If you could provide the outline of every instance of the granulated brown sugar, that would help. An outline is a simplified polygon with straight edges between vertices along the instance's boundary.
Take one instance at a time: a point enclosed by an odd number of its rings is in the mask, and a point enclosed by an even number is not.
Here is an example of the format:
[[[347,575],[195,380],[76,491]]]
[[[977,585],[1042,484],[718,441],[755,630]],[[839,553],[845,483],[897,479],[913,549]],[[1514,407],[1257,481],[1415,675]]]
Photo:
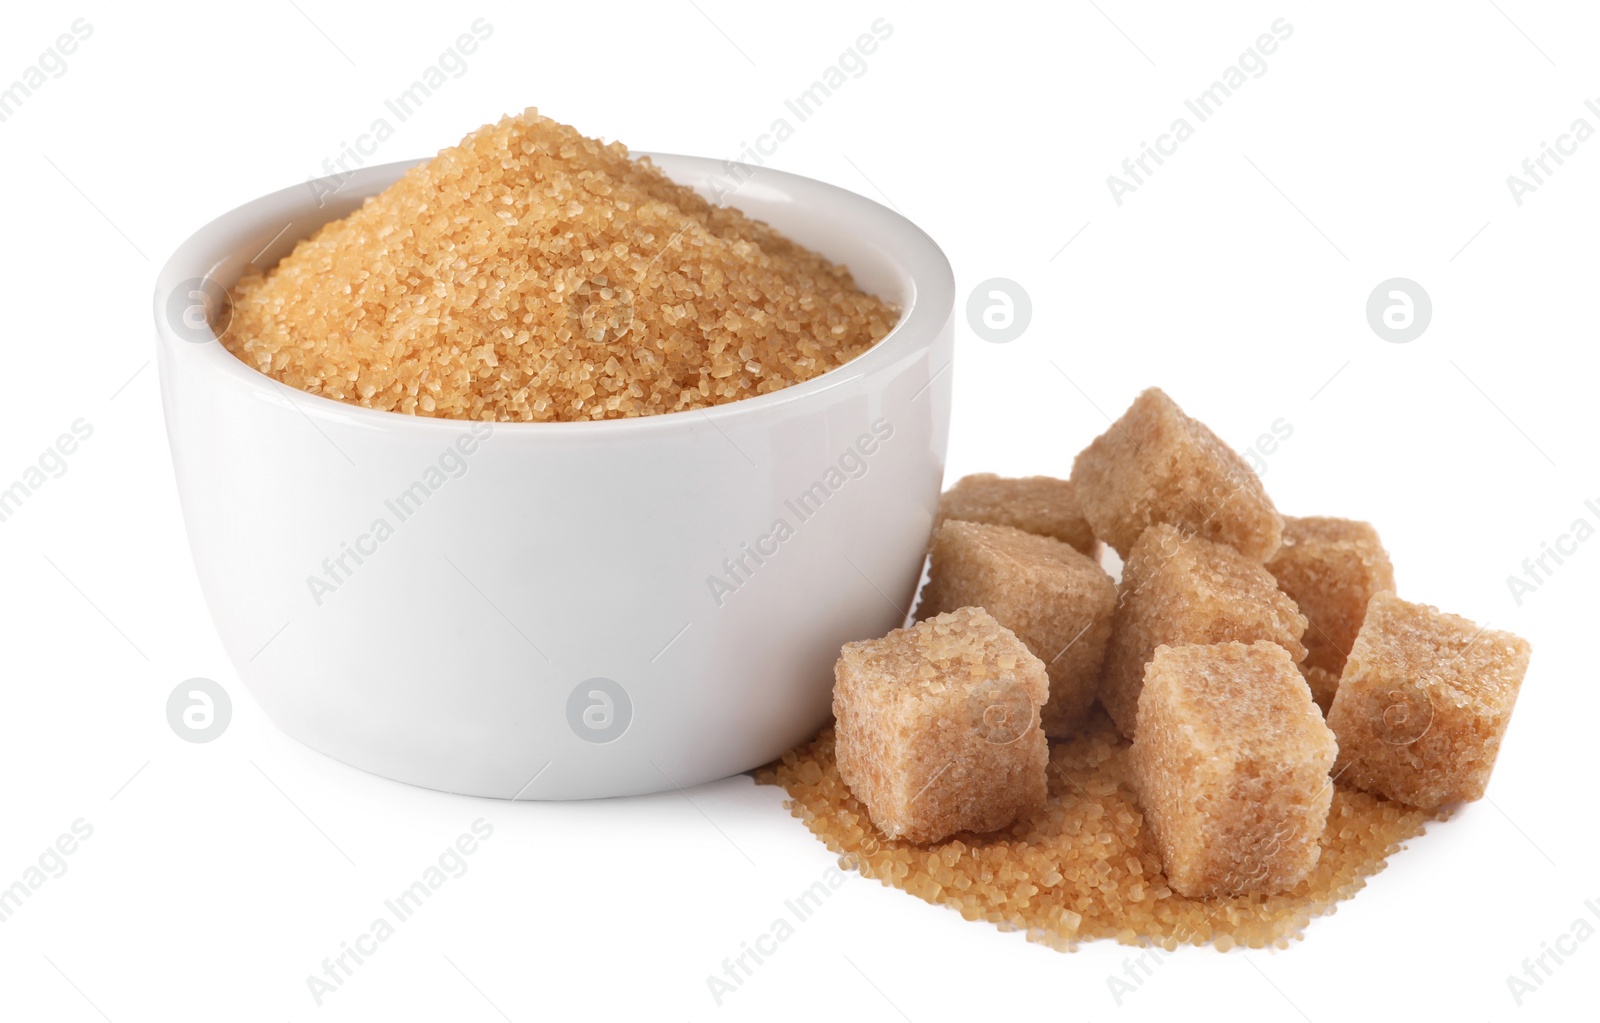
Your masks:
[[[621,143],[602,144],[531,110],[478,130],[418,167],[345,219],[328,224],[267,273],[251,272],[234,288],[232,317],[222,341],[240,360],[294,388],[371,408],[435,417],[506,421],[611,419],[701,408],[779,390],[846,363],[885,336],[897,322],[895,309],[855,288],[849,272],[733,209],[716,207],[667,178],[646,159],[633,160]]]
[[[1084,733],[1051,749],[1048,799],[1044,810],[991,835],[960,834],[926,847],[881,838],[836,771],[831,728],[756,774],[758,782],[781,785],[791,797],[786,804],[842,861],[864,875],[959,911],[966,920],[987,920],[1006,930],[1026,930],[1028,938],[1067,952],[1081,941],[1107,939],[1174,950],[1180,944],[1282,948],[1300,936],[1310,920],[1355,894],[1406,840],[1422,833],[1426,821],[1444,818],[1336,784],[1318,863],[1294,889],[1280,895],[1189,899],[1170,890],[1128,780],[1129,746],[1099,710]]]

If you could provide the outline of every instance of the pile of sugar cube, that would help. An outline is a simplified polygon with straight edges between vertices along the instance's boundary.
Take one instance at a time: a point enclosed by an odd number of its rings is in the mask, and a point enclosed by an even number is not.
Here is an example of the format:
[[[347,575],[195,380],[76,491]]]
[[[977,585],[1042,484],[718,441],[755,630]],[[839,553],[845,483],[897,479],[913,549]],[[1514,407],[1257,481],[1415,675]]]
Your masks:
[[[1392,566],[1375,530],[1363,521],[1281,517],[1247,462],[1158,389],[1149,389],[1075,460],[1070,479],[968,476],[943,495],[933,530],[929,572],[912,627],[844,646],[835,671],[836,756],[840,774],[884,837],[920,842],[1001,829],[1044,806],[1050,739],[1069,739],[1086,725],[1097,701],[1130,743],[1131,781],[1172,889],[1190,898],[1280,892],[1295,886],[1318,862],[1335,780],[1425,810],[1482,797],[1530,658],[1526,640],[1396,597]],[[1098,562],[1102,542],[1123,559],[1120,584]]]

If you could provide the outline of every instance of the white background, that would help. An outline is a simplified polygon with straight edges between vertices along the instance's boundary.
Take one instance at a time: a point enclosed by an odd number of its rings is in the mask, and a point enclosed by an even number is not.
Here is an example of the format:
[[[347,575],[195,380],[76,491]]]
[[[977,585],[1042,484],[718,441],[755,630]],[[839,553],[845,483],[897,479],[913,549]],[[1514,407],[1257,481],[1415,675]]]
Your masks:
[[[0,85],[23,72],[79,16],[94,35],[0,127],[5,311],[0,486],[11,484],[80,416],[94,434],[0,529],[4,671],[0,678],[0,885],[10,884],[79,817],[94,833],[0,931],[0,1017],[8,1019],[565,1019],[588,1013],[645,1019],[948,1018],[975,1012],[1043,1019],[1308,1018],[1568,1019],[1595,1012],[1600,940],[1590,939],[1517,1007],[1505,979],[1600,908],[1591,751],[1600,710],[1593,648],[1600,541],[1586,543],[1518,606],[1506,580],[1600,501],[1594,446],[1594,238],[1600,140],[1588,141],[1518,206],[1505,180],[1578,118],[1600,90],[1597,11],[1553,3],[1231,4],[1225,13],[1106,0],[1029,5],[788,5],[783,12],[733,3],[384,5],[370,13],[322,0],[8,8],[0,32]],[[315,175],[480,16],[495,33],[370,162],[422,156],[523,105],[640,149],[733,157],[881,16],[894,34],[771,161],[893,204],[942,243],[962,295],[997,275],[1025,285],[1035,313],[1021,340],[995,346],[960,326],[949,480],[971,471],[1066,474],[1073,455],[1145,385],[1159,384],[1241,450],[1281,417],[1294,434],[1269,460],[1264,479],[1283,511],[1371,519],[1393,553],[1402,594],[1529,637],[1536,651],[1488,798],[1434,828],[1288,952],[1183,950],[1118,1005],[1107,986],[1131,950],[1102,942],[1064,956],[854,876],[719,1008],[705,982],[834,862],[769,789],[741,776],[680,794],[581,804],[510,804],[410,789],[337,764],[276,733],[248,698],[214,636],[185,546],[151,360],[150,288],[158,263],[191,230],[242,201]],[[319,1008],[305,984],[479,817],[495,829],[455,878]],[[1105,182],[1280,17],[1293,36],[1120,207]],[[216,679],[235,697],[232,727],[211,744],[181,742],[164,718],[168,692],[193,675]],[[1418,341],[1391,345],[1369,330],[1363,307],[1376,283],[1412,277],[1432,295],[1434,321]]]

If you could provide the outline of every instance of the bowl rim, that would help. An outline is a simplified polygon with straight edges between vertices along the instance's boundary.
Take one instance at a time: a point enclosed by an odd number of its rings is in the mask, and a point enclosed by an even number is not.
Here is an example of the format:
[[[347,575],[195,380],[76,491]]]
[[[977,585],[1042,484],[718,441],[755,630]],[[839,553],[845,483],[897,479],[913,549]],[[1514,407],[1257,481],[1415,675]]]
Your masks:
[[[289,387],[234,356],[216,339],[196,342],[178,336],[165,316],[170,292],[183,282],[208,279],[221,260],[205,257],[225,248],[214,236],[229,234],[226,250],[235,254],[258,238],[267,222],[282,219],[284,206],[308,206],[316,194],[303,183],[264,194],[211,219],[177,245],[155,277],[153,307],[159,345],[175,359],[192,359],[207,372],[276,400],[287,398],[302,414],[355,427],[456,434],[466,423],[489,422],[495,431],[593,433],[690,428],[702,423],[758,416],[793,403],[807,401],[887,367],[931,345],[954,313],[955,287],[950,261],[929,235],[899,212],[844,188],[791,172],[680,154],[638,151],[632,155],[648,158],[673,180],[694,187],[738,166],[746,176],[740,186],[765,185],[815,204],[825,202],[852,221],[910,282],[898,323],[878,343],[848,362],[807,380],[769,393],[701,408],[627,418],[565,421],[502,421],[437,417],[370,408]],[[376,194],[425,158],[365,166],[335,179],[341,192],[361,201]],[[299,241],[335,218],[326,218],[297,237]],[[948,370],[948,364],[930,373],[930,380]],[[309,197],[297,203],[295,193]]]

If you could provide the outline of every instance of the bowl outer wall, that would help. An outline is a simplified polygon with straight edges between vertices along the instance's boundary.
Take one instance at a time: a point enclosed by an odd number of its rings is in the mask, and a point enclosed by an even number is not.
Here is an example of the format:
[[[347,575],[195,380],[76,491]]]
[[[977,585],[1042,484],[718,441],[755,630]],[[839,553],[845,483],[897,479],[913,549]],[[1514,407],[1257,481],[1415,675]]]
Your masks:
[[[768,763],[827,721],[837,647],[899,626],[913,599],[943,473],[951,396],[954,284],[938,246],[900,216],[860,196],[798,176],[757,168],[728,201],[853,270],[860,285],[903,306],[901,325],[851,364],[780,392],[701,411],[605,422],[475,424],[369,410],[289,389],[238,361],[213,339],[196,343],[172,322],[173,299],[202,277],[229,287],[249,262],[269,267],[323,223],[346,214],[400,176],[411,162],[362,169],[332,184],[295,186],[253,201],[207,225],[179,247],[156,281],[158,367],[179,491],[194,560],[218,633],[244,684],[278,727],[315,749],[381,776],[440,790],[506,798],[589,798],[686,787]],[[729,182],[719,161],[650,154],[668,175],[709,195]]]

